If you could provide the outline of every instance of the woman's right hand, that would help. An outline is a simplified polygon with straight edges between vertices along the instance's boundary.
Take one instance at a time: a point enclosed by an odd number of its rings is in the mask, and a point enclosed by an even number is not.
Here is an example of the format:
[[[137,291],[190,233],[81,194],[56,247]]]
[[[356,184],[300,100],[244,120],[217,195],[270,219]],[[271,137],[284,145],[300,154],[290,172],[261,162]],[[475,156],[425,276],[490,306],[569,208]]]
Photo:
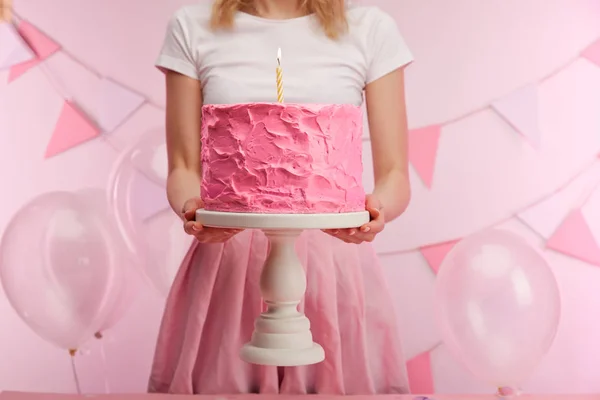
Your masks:
[[[205,227],[199,222],[195,221],[196,213],[197,210],[203,208],[203,201],[198,197],[186,201],[182,209],[182,217],[184,221],[184,229],[186,233],[195,237],[200,243],[223,243],[242,231],[242,229]]]

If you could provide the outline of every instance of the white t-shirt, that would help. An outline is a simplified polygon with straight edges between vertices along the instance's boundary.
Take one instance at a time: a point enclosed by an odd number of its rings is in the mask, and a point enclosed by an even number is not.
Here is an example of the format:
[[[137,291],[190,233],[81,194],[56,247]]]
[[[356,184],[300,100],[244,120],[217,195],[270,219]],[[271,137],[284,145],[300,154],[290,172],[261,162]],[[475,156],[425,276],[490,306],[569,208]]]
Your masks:
[[[308,16],[285,20],[271,20],[240,12],[236,14],[234,30],[212,32],[208,27],[211,11],[210,1],[180,8],[170,20],[164,43],[156,64],[162,70],[169,69],[202,81],[204,104],[225,104],[276,101],[276,60],[278,47],[282,50],[283,85],[285,101],[289,103],[346,104],[362,105],[365,85],[411,62],[412,55],[399,32],[393,18],[376,7],[352,7],[348,9],[349,31],[336,42],[326,37],[312,16]]]

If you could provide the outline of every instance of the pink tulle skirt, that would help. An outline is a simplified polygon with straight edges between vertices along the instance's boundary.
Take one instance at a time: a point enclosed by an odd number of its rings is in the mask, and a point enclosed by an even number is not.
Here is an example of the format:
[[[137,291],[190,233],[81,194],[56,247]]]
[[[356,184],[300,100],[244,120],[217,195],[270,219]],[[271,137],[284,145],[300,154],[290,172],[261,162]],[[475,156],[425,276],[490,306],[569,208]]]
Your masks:
[[[325,362],[310,366],[278,368],[247,364],[239,358],[238,353],[241,346],[250,339],[255,319],[263,309],[259,286],[259,276],[268,248],[268,241],[261,231],[250,230],[241,233],[224,244],[194,244],[182,264],[168,298],[158,339],[149,385],[149,392],[184,394],[282,393],[287,394],[373,394],[408,393],[408,381],[392,304],[385,279],[375,253],[369,244],[357,245],[345,243],[319,231],[305,231],[298,240],[297,250],[307,274],[307,293],[301,308],[310,320],[314,340],[323,346],[326,356]]]

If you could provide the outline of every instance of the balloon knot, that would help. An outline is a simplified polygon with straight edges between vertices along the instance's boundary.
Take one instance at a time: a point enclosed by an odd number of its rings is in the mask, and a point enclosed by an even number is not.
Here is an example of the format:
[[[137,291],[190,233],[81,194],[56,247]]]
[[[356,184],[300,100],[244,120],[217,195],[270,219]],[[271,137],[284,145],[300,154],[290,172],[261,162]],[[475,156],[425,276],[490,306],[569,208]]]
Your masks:
[[[77,349],[70,349],[68,350],[71,357],[74,357],[76,355],[77,351]]]
[[[95,338],[98,339],[102,339],[103,337],[102,333],[100,332],[96,332],[94,335]]]

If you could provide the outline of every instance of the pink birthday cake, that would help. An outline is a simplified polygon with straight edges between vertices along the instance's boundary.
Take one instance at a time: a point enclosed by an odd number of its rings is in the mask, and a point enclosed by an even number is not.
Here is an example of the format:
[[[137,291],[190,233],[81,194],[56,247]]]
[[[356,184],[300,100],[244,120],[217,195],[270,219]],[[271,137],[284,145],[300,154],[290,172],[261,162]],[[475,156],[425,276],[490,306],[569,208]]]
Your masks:
[[[201,197],[207,211],[294,214],[356,212],[365,210],[365,194],[362,184],[362,109],[352,105],[311,105],[263,103],[228,105],[204,105],[202,111],[201,153],[202,171]]]

